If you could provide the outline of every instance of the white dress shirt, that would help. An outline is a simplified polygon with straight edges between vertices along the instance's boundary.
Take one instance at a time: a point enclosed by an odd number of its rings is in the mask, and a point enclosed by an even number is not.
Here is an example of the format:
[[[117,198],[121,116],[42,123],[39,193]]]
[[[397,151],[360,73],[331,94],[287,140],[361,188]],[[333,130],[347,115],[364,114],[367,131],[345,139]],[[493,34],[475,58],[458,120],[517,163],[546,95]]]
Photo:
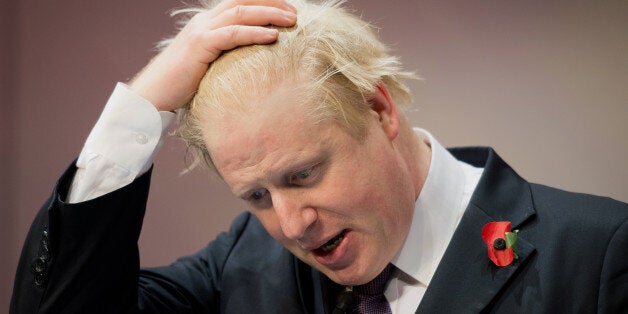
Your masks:
[[[431,162],[426,181],[415,204],[413,219],[408,235],[400,251],[392,261],[398,270],[388,284],[385,294],[394,314],[413,313],[417,308],[467,206],[483,170],[456,160],[447,150],[443,148],[429,132],[421,129],[414,129],[428,137],[431,148]],[[158,112],[150,102],[133,92],[124,84],[118,82],[98,121],[92,130],[79,156],[77,163],[78,168],[68,195],[68,202],[76,203],[93,199],[127,185],[150,168],[152,162],[163,142],[174,116],[173,112]]]
[[[415,313],[443,255],[468,204],[482,173],[483,168],[477,168],[457,160],[428,132],[422,129],[414,130],[427,136],[431,149],[431,162],[426,180],[416,202],[410,230],[401,249],[391,262],[398,270],[389,282],[384,294],[389,302],[393,314]]]

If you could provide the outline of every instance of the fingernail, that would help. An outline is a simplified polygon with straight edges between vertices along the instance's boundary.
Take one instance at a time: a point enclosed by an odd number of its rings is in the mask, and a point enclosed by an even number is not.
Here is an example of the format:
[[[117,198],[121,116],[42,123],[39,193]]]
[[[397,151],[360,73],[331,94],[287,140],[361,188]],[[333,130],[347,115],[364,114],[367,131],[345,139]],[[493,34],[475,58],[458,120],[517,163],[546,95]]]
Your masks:
[[[297,15],[295,13],[287,11],[284,11],[284,17],[285,15],[286,19],[291,20],[291,21],[296,19]]]
[[[268,36],[270,38],[275,38],[278,34],[278,30],[276,29],[266,28],[266,36]]]

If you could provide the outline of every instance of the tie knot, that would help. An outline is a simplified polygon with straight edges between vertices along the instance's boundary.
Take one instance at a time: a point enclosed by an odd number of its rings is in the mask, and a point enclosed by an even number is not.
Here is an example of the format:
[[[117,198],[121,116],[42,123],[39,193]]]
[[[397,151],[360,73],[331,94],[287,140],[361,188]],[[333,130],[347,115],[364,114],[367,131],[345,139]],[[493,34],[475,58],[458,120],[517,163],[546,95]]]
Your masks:
[[[388,264],[384,270],[375,278],[371,281],[365,284],[346,289],[338,295],[336,305],[333,314],[339,313],[380,314],[392,314],[389,304],[384,295],[384,291],[387,283],[394,270],[393,264]]]
[[[357,286],[354,286],[353,290],[359,295],[379,295],[383,294],[387,283],[395,267],[391,264],[388,264],[382,272],[376,277],[371,281],[365,284]]]

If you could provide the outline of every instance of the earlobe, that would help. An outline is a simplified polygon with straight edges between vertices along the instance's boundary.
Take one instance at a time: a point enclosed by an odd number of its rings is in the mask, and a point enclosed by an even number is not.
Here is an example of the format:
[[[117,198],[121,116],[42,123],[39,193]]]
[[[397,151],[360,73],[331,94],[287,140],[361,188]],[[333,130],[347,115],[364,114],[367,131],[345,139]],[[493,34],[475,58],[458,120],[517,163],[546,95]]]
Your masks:
[[[371,109],[378,117],[380,126],[391,140],[395,139],[399,133],[399,118],[397,110],[384,82],[379,81],[373,94],[370,99]]]

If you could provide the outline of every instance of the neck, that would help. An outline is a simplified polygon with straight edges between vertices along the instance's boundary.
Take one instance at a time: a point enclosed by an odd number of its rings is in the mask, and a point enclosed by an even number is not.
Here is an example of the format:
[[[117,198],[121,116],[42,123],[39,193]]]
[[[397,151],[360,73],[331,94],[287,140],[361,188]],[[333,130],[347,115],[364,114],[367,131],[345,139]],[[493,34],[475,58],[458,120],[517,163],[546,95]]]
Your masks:
[[[402,157],[405,161],[412,180],[415,194],[414,196],[415,200],[418,199],[420,193],[426,180],[431,162],[431,147],[427,136],[414,132],[405,119],[401,124],[397,147],[402,155]]]

